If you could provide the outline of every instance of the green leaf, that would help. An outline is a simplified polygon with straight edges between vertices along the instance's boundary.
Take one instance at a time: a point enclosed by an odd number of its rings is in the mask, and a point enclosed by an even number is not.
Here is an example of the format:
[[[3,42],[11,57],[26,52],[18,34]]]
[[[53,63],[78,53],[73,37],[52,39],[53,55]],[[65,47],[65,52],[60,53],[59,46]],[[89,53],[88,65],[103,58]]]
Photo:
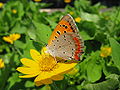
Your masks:
[[[11,29],[11,33],[20,33],[21,34],[26,33],[27,29],[25,26],[21,25],[19,24],[21,23],[16,23],[16,24],[12,30]]]
[[[49,19],[50,18],[45,18],[49,23],[51,26],[53,30],[56,26],[58,24],[56,22]]]
[[[102,74],[102,66],[99,60],[100,60],[99,54],[101,53],[98,52],[96,52],[92,54],[90,59],[87,64],[87,76],[89,81],[94,82],[100,79]]]
[[[25,87],[28,87],[26,88],[30,87],[34,87],[34,82],[30,81],[26,81],[25,83]]]
[[[117,76],[115,75],[110,75],[112,76],[108,76],[111,78],[107,80],[100,83],[92,84],[88,84],[84,86],[84,89],[87,90],[116,90],[118,87],[120,82],[119,81]]]
[[[27,32],[31,39],[35,40],[35,42],[37,38],[36,34],[36,30],[32,27],[27,29],[29,30]]]
[[[50,85],[46,85],[39,90],[51,90],[51,89]]]
[[[31,58],[30,53],[30,49],[35,49],[34,44],[33,46],[33,41],[28,38],[25,40],[27,41],[26,44],[26,48],[25,48],[23,53],[23,57],[30,58]]]
[[[111,64],[111,66],[106,64],[105,62],[105,58],[104,60],[103,64],[104,62],[103,67],[103,72],[105,75],[106,76],[110,75],[111,74],[115,74],[113,73],[117,74],[120,74],[119,70],[116,66],[112,66]]]
[[[65,90],[79,90],[74,86],[70,87],[69,87]]]
[[[110,38],[110,40],[109,38],[110,44],[112,48],[112,59],[115,65],[120,69],[120,45],[114,38]]]
[[[9,84],[10,82],[9,88],[10,88],[16,83],[21,81],[21,80],[18,76],[18,75],[17,71],[16,73],[12,73],[12,75],[8,80]]]
[[[36,32],[37,38],[36,37],[37,41],[44,43],[48,43],[48,40],[52,32],[49,26],[48,26],[44,24],[33,21],[34,24],[36,28]]]
[[[89,40],[94,39],[88,35],[85,31],[80,31],[80,34],[84,41],[85,40]]]
[[[15,47],[23,49],[26,47],[26,44],[21,41],[17,40],[14,42]]]
[[[23,4],[22,3],[18,1],[17,5],[18,9],[18,20],[22,20],[21,19],[24,14]]]
[[[80,23],[82,24],[77,27],[82,28],[82,30],[83,30],[91,37],[93,37],[95,35],[97,28],[96,24],[92,22],[86,21],[84,21]]]
[[[83,12],[81,14],[81,18],[84,20],[96,23],[99,21],[99,16],[96,14],[91,14]]]

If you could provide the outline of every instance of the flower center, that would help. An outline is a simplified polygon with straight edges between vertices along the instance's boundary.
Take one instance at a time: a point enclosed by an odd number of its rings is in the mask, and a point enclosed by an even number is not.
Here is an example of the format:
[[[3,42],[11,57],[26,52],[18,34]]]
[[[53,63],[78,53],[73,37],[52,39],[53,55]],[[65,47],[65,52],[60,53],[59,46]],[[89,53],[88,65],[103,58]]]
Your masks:
[[[53,70],[53,69],[57,64],[56,60],[55,59],[55,58],[50,55],[46,54],[45,54],[43,55],[42,56],[42,60],[40,62],[40,70],[43,71],[49,71]]]

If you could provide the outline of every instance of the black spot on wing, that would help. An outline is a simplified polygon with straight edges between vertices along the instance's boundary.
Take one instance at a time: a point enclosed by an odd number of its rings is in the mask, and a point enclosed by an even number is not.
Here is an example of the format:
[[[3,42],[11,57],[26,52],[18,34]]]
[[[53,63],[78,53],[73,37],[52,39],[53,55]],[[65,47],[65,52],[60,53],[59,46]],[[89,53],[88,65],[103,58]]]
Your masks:
[[[66,53],[64,52],[63,52],[64,54]]]
[[[57,38],[56,35],[55,38]]]
[[[60,31],[56,31],[58,32],[56,33],[60,35]]]
[[[66,29],[69,27],[65,26],[65,30]]]
[[[63,32],[66,33],[66,31]]]
[[[61,46],[58,47],[61,48]]]

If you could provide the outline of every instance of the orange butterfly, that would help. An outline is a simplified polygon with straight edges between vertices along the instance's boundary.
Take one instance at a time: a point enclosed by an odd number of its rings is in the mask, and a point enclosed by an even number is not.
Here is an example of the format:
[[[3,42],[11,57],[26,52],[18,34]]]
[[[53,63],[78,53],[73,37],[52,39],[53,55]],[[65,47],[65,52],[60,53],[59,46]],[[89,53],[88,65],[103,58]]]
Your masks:
[[[55,57],[59,57],[65,60],[79,60],[81,55],[82,55],[84,46],[83,41],[80,36],[79,33],[79,31],[76,25],[74,20],[71,15],[68,14],[66,15],[61,19],[56,27],[52,33],[52,34],[49,40],[47,47],[47,52],[51,54],[51,55]]]

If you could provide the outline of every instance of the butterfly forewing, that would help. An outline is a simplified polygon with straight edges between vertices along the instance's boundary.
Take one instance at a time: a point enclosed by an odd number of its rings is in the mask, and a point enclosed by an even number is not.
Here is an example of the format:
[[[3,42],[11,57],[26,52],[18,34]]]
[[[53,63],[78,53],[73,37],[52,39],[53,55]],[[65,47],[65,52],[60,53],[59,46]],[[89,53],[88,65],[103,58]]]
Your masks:
[[[63,16],[61,20],[60,20],[58,24],[52,33],[52,34],[49,40],[48,45],[52,43],[52,40],[54,40],[64,33],[72,32],[75,33],[79,35],[79,31],[72,17],[72,15],[71,17],[68,13],[67,15]]]

